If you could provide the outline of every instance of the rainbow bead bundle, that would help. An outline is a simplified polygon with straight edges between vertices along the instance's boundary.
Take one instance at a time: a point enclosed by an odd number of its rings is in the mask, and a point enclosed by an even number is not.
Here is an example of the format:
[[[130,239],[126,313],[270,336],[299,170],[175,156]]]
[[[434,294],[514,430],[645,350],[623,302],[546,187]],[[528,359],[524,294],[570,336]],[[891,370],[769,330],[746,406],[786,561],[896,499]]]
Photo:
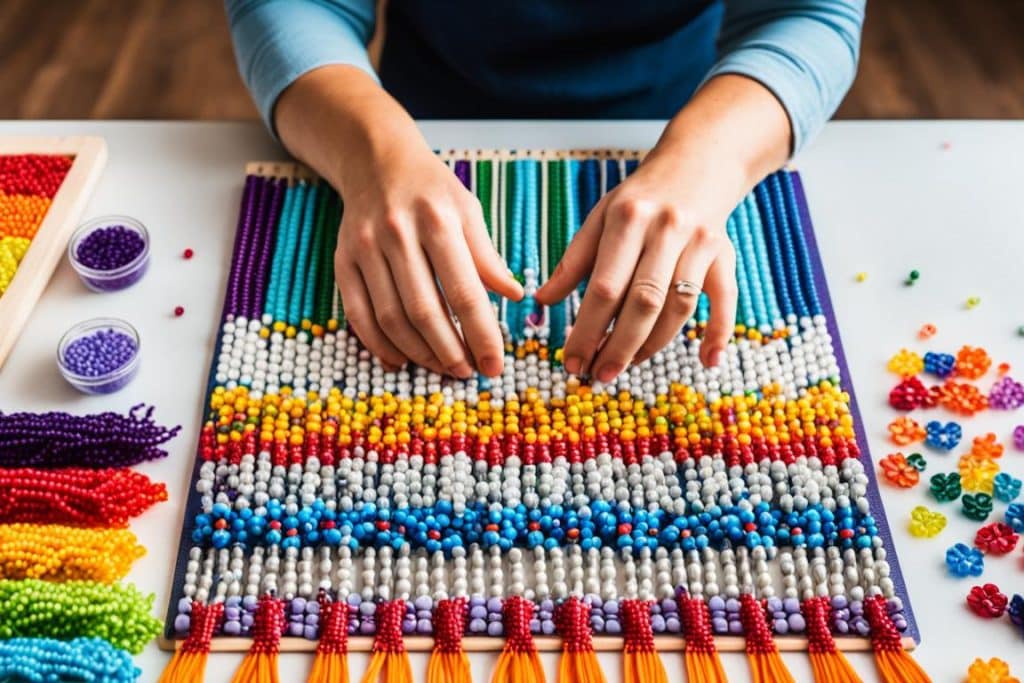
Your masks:
[[[582,289],[555,307],[540,307],[531,296],[547,278],[593,204],[638,167],[639,153],[470,153],[445,155],[454,172],[481,202],[494,245],[527,291],[524,301],[492,300],[505,338],[505,372],[497,379],[454,380],[414,366],[387,373],[347,328],[332,266],[342,202],[327,186],[294,165],[251,164],[244,191],[176,580],[166,636],[196,642],[196,632],[253,639],[249,657],[273,656],[282,635],[317,652],[316,673],[353,638],[374,636],[370,677],[398,666],[405,647],[434,648],[434,657],[462,653],[461,638],[482,638],[504,652],[497,668],[504,681],[533,670],[534,636],[560,636],[564,667],[589,676],[594,636],[613,636],[614,648],[657,660],[657,643],[686,638],[687,669],[718,677],[717,650],[746,648],[757,680],[788,680],[774,637],[811,652],[819,678],[850,670],[840,651],[854,640],[871,639],[883,677],[914,670],[902,647],[918,637],[890,541],[850,389],[799,177],[787,171],[769,177],[735,209],[726,228],[736,248],[739,301],[736,333],[719,368],[704,369],[696,356],[710,306],[702,295],[695,316],[667,348],[606,384],[566,375],[560,350],[580,305]],[[630,659],[627,672],[662,670]],[[209,641],[188,648],[207,653]]]

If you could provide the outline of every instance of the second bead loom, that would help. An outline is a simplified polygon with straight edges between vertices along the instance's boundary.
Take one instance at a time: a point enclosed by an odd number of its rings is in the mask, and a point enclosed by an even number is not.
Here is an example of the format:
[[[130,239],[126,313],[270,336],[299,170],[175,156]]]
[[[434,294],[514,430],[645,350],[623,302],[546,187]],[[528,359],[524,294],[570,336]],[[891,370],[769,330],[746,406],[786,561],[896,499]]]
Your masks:
[[[716,650],[747,650],[755,670],[782,648],[841,658],[837,650],[875,650],[880,671],[905,666],[903,648],[913,648],[919,636],[887,528],[799,175],[785,170],[765,179],[733,212],[726,228],[736,250],[739,299],[736,332],[720,368],[704,369],[696,356],[710,307],[702,294],[695,316],[667,348],[605,385],[569,377],[560,365],[561,347],[578,309],[583,289],[558,306],[540,307],[530,296],[549,274],[593,205],[638,167],[639,152],[451,151],[441,156],[481,203],[492,240],[528,293],[523,302],[493,301],[507,343],[504,376],[457,381],[414,367],[387,373],[347,329],[331,266],[342,205],[334,191],[298,164],[249,164],[222,318],[166,627],[166,643],[190,651],[223,650],[336,652],[602,650],[687,651],[687,666],[715,671]],[[780,675],[765,663],[761,680]]]

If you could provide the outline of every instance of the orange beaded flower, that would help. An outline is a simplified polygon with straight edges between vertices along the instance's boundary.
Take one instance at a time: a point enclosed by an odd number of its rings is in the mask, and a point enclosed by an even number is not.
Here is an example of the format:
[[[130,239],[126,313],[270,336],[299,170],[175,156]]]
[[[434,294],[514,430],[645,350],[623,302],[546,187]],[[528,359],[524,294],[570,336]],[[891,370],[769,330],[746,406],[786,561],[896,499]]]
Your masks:
[[[924,362],[922,357],[918,354],[905,348],[903,348],[890,359],[887,366],[889,370],[903,377],[911,377],[918,374],[924,370]]]
[[[969,379],[978,379],[986,373],[992,364],[992,359],[984,349],[980,347],[973,347],[965,345],[958,352],[956,358],[955,371],[956,375]]]
[[[994,479],[999,470],[998,463],[988,458],[980,457],[970,454],[965,454],[960,458],[958,467],[961,477],[962,488],[967,491],[980,492],[992,495],[994,487]]]
[[[908,462],[905,456],[901,453],[895,453],[887,456],[879,462],[884,477],[891,483],[902,488],[909,488],[914,486],[919,482],[920,474],[918,470]]]
[[[888,430],[892,441],[897,445],[904,446],[923,441],[927,434],[925,428],[913,419],[907,416],[900,416],[893,420],[888,426]]]
[[[977,657],[969,668],[966,683],[1020,683],[1019,679],[1011,675],[1009,668],[1006,662],[998,658],[991,658],[987,662]]]
[[[990,432],[982,436],[977,437],[973,440],[970,454],[979,458],[996,459],[1000,458],[1004,452],[1004,446],[998,442],[996,434]]]
[[[951,411],[967,415],[973,415],[988,407],[988,398],[979,391],[977,387],[971,384],[949,380],[938,390],[938,397],[939,403]]]

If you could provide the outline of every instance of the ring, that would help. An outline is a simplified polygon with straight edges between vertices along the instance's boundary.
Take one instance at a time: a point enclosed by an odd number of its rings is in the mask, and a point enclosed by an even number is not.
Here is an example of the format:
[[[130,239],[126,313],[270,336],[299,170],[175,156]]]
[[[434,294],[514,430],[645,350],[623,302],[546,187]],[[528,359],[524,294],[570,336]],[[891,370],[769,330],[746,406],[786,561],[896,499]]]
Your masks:
[[[697,284],[688,280],[680,280],[675,283],[674,287],[677,294],[688,296],[697,296],[702,292],[701,287]]]

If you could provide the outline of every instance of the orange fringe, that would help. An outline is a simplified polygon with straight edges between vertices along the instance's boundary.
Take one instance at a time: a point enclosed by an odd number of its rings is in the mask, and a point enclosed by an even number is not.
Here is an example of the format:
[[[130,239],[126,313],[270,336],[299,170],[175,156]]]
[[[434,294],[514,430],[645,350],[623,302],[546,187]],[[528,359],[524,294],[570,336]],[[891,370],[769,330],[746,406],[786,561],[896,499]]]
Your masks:
[[[320,638],[313,664],[307,683],[349,683],[349,673],[347,657],[348,625],[349,605],[343,600],[331,600],[324,590],[317,596],[320,607]]]
[[[286,624],[284,601],[269,595],[265,595],[260,598],[254,617],[253,632],[253,644],[232,679],[232,683],[280,683],[278,668],[278,655],[280,640]]]
[[[656,651],[648,651],[632,652],[626,651],[623,656],[623,683],[667,683],[668,679],[664,665]]]
[[[469,657],[465,651],[451,652],[439,652],[435,651],[431,654],[428,664],[426,676],[426,683],[471,683],[471,667]]]
[[[563,639],[563,653],[561,657],[559,669],[559,683],[606,683],[604,675],[596,656],[593,645],[590,623],[590,606],[576,597],[570,597],[557,606],[554,615],[556,626]]]
[[[808,651],[813,674],[816,683],[863,683],[842,652],[838,650],[830,629],[828,620],[831,609],[829,599],[825,597],[812,597],[803,601],[801,608],[807,627]]]
[[[519,596],[511,596],[503,601],[502,612],[504,629],[507,639],[504,647],[497,661],[492,679],[493,683],[545,683],[546,677],[530,629],[530,624],[535,608],[534,604]]]
[[[589,651],[576,651],[564,652],[560,660],[558,683],[607,683],[594,650]]]
[[[624,683],[667,683],[667,673],[654,645],[650,611],[651,607],[650,601],[638,600],[623,600],[619,604],[624,633],[623,678]]]
[[[684,661],[688,683],[727,683],[727,678],[714,642],[709,609],[702,599],[690,597],[683,592],[677,598],[684,627],[685,642]]]
[[[495,668],[493,679],[493,683],[545,683],[546,679],[545,673],[538,654],[536,650],[528,651],[515,651],[507,646],[499,656]]]
[[[881,594],[864,599],[864,611],[871,628],[871,636],[877,668],[883,683],[931,683],[931,679],[915,660],[904,650],[901,637],[889,615],[885,598]]]
[[[746,639],[746,649],[751,669],[753,683],[796,683],[785,664],[774,641],[771,631],[767,623],[763,606],[751,594],[740,595],[741,619]]]
[[[373,653],[367,669],[362,678],[362,683],[373,683],[378,680],[384,683],[413,683],[413,676],[410,661],[404,646],[402,631],[402,623],[406,610],[405,600],[396,599],[388,602],[379,603],[375,614],[377,629],[373,645]]]
[[[349,672],[347,656],[341,653],[332,652],[330,653],[318,653],[315,658],[308,679],[308,683],[349,683]]]
[[[190,623],[189,635],[180,648],[176,651],[159,679],[158,683],[203,683],[208,659],[211,639],[223,613],[223,603],[215,603],[208,606],[198,602],[193,602]]]
[[[469,659],[462,646],[462,638],[465,628],[467,613],[467,601],[463,598],[453,598],[438,601],[434,607],[433,622],[435,644],[428,663],[426,683],[471,683],[471,668]]]
[[[809,656],[813,675],[816,683],[863,683],[861,679],[842,652],[837,650],[832,652],[810,652]]]

